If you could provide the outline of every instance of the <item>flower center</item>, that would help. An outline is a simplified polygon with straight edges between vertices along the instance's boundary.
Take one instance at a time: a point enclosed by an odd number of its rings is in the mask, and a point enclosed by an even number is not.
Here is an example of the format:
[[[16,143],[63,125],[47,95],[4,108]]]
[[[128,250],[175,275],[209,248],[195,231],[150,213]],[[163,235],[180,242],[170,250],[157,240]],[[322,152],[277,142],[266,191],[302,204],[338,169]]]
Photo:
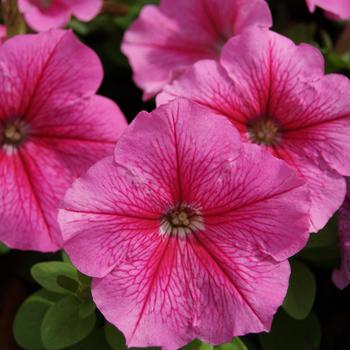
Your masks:
[[[160,233],[163,235],[170,235],[175,236],[184,237],[188,234],[199,231],[204,229],[204,225],[202,216],[198,210],[188,205],[180,204],[171,209],[165,213],[161,220],[160,229]]]
[[[17,119],[17,120],[8,121],[3,124],[2,129],[2,136],[0,139],[0,144],[12,146],[18,146],[23,142],[27,135],[28,134],[27,129],[28,129],[25,123],[21,120]]]
[[[249,140],[254,143],[259,144],[270,145],[274,145],[278,143],[281,139],[281,130],[280,126],[278,122],[272,118],[268,118],[264,117],[265,118],[259,118],[254,120],[249,123],[248,128],[248,132]]]

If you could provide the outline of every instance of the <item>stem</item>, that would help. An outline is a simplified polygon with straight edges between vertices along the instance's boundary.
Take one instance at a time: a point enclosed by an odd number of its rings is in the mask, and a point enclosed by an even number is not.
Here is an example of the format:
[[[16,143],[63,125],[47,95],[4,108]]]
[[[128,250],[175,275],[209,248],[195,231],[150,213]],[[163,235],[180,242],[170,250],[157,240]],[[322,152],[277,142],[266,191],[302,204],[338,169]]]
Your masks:
[[[121,3],[117,3],[113,1],[105,0],[103,6],[102,12],[117,16],[123,17],[128,15],[130,10],[128,5]]]
[[[28,31],[24,20],[21,14],[18,9],[17,0],[2,0],[2,9],[4,21],[6,28],[7,33],[7,37],[11,37],[20,34],[24,34]]]
[[[338,40],[335,46],[335,52],[340,55],[350,51],[350,22],[348,22],[345,27]]]

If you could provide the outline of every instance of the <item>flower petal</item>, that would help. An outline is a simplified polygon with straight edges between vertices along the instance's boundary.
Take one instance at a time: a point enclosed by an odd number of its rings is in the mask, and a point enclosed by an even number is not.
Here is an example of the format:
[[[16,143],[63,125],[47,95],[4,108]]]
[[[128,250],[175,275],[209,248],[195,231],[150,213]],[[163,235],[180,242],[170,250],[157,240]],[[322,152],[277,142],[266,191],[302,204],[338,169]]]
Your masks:
[[[231,248],[228,255],[210,251],[193,237],[185,241],[165,240],[145,251],[142,245],[130,253],[128,260],[119,265],[106,278],[94,280],[92,290],[95,303],[109,321],[122,330],[126,337],[128,346],[133,347],[161,346],[167,350],[176,350],[195,338],[214,344],[229,342],[233,334],[238,335],[269,330],[273,315],[285,296],[290,271],[288,262],[277,263],[269,260],[262,261]]]
[[[0,48],[0,81],[4,92],[0,98],[1,107],[0,112],[0,118],[11,115],[22,116],[33,118],[37,114],[41,107],[51,103],[52,96],[62,104],[72,103],[76,100],[89,97],[96,92],[102,80],[102,66],[96,54],[89,48],[79,42],[71,31],[52,30],[46,33],[18,36],[5,42]]]
[[[69,4],[70,10],[79,20],[84,21],[89,21],[93,19],[99,12],[102,8],[103,3],[102,0],[69,0],[67,1]]]

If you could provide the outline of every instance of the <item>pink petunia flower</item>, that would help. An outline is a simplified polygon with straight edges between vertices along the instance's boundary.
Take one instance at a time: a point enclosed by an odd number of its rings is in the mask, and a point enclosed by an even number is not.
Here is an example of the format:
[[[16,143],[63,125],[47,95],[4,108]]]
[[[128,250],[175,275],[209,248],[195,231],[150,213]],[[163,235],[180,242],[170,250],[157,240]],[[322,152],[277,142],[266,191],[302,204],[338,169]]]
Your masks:
[[[332,277],[333,281],[338,288],[342,289],[349,285],[350,281],[350,178],[347,178],[347,194],[343,205],[340,210],[339,215],[339,232],[340,236],[341,258],[341,270],[335,270]]]
[[[112,153],[118,137],[126,126],[126,122],[118,107],[111,101],[95,94],[102,80],[103,74],[100,61],[93,51],[78,41],[70,31],[57,30],[35,35],[20,35],[6,41],[0,48],[0,81],[1,87],[0,104],[0,241],[13,248],[46,251],[58,250],[62,243],[56,218],[58,206],[65,192],[74,179],[82,174],[96,161]]]
[[[142,111],[116,144],[115,158],[106,158],[95,165],[82,177],[76,181],[66,195],[59,219],[65,242],[65,248],[74,263],[83,272],[94,277],[92,292],[95,302],[106,318],[124,332],[129,346],[162,346],[166,349],[177,349],[196,337],[214,344],[230,341],[233,336],[270,329],[273,315],[282,302],[288,285],[289,267],[286,259],[302,248],[307,240],[309,203],[307,190],[292,168],[254,145],[242,144],[237,132],[225,118],[215,116],[209,111],[185,100],[179,100],[157,109],[150,114]]]
[[[49,29],[64,27],[69,21],[72,14],[82,21],[89,21],[95,17],[100,11],[102,7],[102,0],[18,0],[19,11],[24,15],[26,21],[30,27],[36,31],[45,31]]]
[[[122,46],[122,52],[128,57],[134,73],[134,79],[136,83],[144,92],[144,99],[150,98],[160,91],[163,87],[189,66],[199,60],[209,58],[217,59],[222,47],[228,39],[252,26],[259,26],[269,28],[272,24],[271,13],[265,0],[162,0],[160,6],[150,5],[143,8],[139,17],[125,34]]]
[[[348,0],[306,0],[309,11],[313,13],[315,11],[316,7],[319,7],[325,10],[327,15],[331,18],[334,19],[341,19],[345,20],[350,19],[350,1]]]
[[[297,46],[291,40],[267,30],[252,29],[230,40],[223,49],[220,61],[206,60],[197,63],[171,85],[167,86],[158,98],[158,104],[168,101],[177,96],[181,96],[196,102],[219,115],[224,115],[237,127],[245,141],[258,144],[295,168],[308,185],[312,201],[311,214],[311,231],[317,231],[322,228],[343,202],[346,189],[344,175],[350,175],[350,80],[344,76],[335,74],[324,75],[324,65],[323,58],[319,51],[308,45],[304,44]]]

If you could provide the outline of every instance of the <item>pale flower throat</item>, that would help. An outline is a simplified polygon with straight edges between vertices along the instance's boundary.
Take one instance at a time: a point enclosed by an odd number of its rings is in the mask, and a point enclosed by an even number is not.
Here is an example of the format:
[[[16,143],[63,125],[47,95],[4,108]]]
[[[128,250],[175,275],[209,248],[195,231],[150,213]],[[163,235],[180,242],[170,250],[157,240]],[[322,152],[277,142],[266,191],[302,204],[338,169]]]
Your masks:
[[[248,125],[248,136],[250,141],[257,144],[262,145],[274,145],[280,142],[281,138],[281,128],[278,122],[272,118],[267,117],[262,117],[251,121]]]
[[[193,233],[204,229],[204,225],[203,218],[200,212],[196,209],[188,205],[183,204],[179,204],[172,208],[164,214],[161,219],[160,226],[160,233],[163,235],[177,236],[182,238],[191,233]]]
[[[0,137],[0,145],[6,147],[18,147],[25,139],[28,134],[28,128],[25,122],[19,119],[15,119],[13,120],[9,120],[4,122],[0,129],[1,134]]]

